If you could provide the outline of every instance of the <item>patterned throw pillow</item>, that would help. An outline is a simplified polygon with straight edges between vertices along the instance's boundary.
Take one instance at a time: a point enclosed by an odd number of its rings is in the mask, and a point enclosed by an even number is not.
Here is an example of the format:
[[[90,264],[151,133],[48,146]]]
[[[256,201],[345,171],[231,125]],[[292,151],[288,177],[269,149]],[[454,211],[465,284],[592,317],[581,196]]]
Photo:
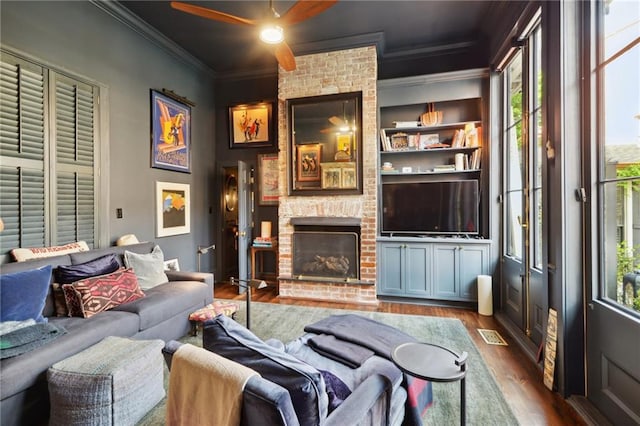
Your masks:
[[[135,273],[130,269],[122,269],[118,271],[107,275],[84,279],[71,284],[65,284],[62,286],[69,311],[72,316],[77,316],[88,318],[96,314],[110,309],[122,304],[134,301],[145,296],[140,288]]]

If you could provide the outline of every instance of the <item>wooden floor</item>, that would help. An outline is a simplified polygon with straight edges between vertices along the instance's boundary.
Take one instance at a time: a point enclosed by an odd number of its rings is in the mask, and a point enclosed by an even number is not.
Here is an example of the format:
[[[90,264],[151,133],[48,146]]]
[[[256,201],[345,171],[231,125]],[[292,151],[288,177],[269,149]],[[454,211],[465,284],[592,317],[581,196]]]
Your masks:
[[[427,306],[404,303],[381,302],[376,306],[342,303],[293,300],[278,297],[274,287],[260,290],[254,289],[251,300],[262,302],[284,304],[294,304],[300,306],[313,306],[342,309],[353,309],[402,314],[451,317],[460,319],[466,327],[469,334],[480,351],[487,365],[494,375],[505,397],[521,425],[586,425],[571,406],[556,393],[549,392],[543,384],[542,372],[531,359],[509,336],[494,317],[481,316],[474,311],[464,309]],[[507,342],[508,346],[487,345],[478,332],[479,328],[497,330]],[[244,300],[244,295],[238,295],[236,287],[218,282],[215,287],[215,298]],[[467,395],[469,399],[475,396]]]

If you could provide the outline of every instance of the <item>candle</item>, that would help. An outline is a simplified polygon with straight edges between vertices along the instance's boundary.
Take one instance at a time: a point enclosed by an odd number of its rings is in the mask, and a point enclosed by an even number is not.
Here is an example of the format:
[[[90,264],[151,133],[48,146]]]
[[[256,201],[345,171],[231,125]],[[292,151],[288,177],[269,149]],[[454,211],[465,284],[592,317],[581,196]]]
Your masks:
[[[271,231],[272,223],[269,221],[262,221],[261,224],[261,238],[270,238],[271,236]]]
[[[477,277],[478,291],[478,313],[481,315],[490,316],[493,314],[492,291],[492,277],[488,275],[480,275]]]

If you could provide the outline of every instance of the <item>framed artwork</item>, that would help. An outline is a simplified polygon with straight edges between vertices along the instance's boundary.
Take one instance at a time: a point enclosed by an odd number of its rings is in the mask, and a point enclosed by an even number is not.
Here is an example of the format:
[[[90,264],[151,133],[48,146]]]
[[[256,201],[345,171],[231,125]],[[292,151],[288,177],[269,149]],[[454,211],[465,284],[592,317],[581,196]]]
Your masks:
[[[190,172],[191,136],[191,108],[187,105],[167,96],[162,93],[152,89],[151,96],[151,167],[189,173]]]
[[[256,103],[252,104],[245,104],[229,107],[229,122],[230,148],[237,148],[258,147],[273,146],[272,127],[272,103]]]
[[[297,162],[296,160],[297,168],[297,180],[303,182],[316,181],[320,181],[320,167],[322,144],[317,143],[313,144],[297,145]]]
[[[190,188],[189,184],[171,183],[156,181],[156,237],[162,237],[190,233]]]
[[[348,133],[343,134],[338,134],[336,137],[336,145],[337,152],[335,158],[337,160],[350,161],[352,158],[352,145],[351,141],[352,139],[352,134]]]
[[[272,154],[259,154],[257,163],[258,179],[258,205],[278,205],[279,195],[278,172],[279,174],[278,163],[278,153]]]
[[[179,262],[177,258],[166,260],[164,262],[164,271],[180,271]]]
[[[341,182],[340,189],[351,189],[356,188],[357,184],[357,177],[355,165],[354,163],[350,163],[353,165],[350,167],[343,167],[341,171]]]
[[[342,167],[334,167],[327,165],[322,165],[322,181],[321,183],[322,189],[337,189],[341,188],[341,183]]]

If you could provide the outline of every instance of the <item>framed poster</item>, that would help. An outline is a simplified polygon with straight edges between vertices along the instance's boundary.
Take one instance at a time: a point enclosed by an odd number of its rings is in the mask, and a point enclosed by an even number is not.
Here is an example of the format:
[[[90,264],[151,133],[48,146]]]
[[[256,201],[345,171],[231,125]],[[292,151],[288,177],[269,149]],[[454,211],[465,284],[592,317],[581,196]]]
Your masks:
[[[296,176],[298,181],[320,181],[320,167],[322,144],[317,143],[313,144],[297,145],[297,172]]]
[[[162,237],[190,233],[190,188],[189,184],[171,183],[156,181],[156,237]]]
[[[258,205],[278,205],[279,196],[278,173],[278,153],[272,154],[259,154],[257,163],[258,179]]]
[[[230,148],[237,148],[258,147],[273,146],[272,129],[272,103],[257,103],[253,104],[245,104],[229,107],[229,122]]]
[[[189,173],[190,169],[191,139],[190,141],[191,111],[189,106],[152,89],[151,94],[151,167]]]

